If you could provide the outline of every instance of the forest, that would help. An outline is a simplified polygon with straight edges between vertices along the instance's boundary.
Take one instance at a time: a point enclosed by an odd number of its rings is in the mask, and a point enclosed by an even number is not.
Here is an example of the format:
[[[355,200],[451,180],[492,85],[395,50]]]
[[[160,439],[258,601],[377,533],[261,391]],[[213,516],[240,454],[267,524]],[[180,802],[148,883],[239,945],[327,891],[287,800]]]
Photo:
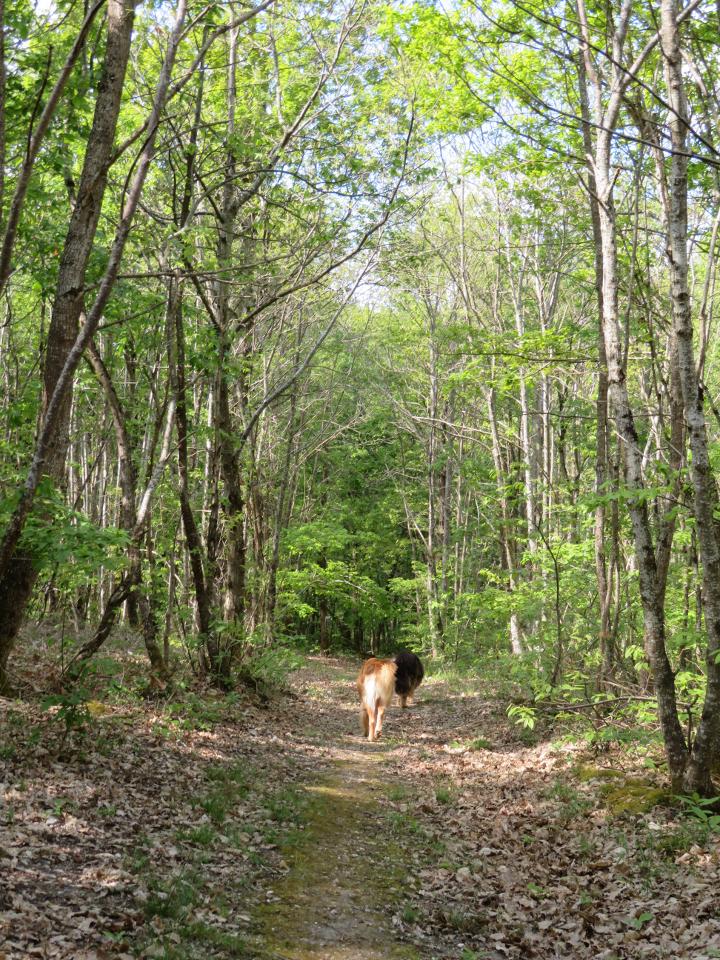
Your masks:
[[[720,7],[709,0],[456,0],[82,0],[0,0],[0,857],[11,879],[0,891],[0,956],[11,958],[243,957],[264,960],[720,957],[720,916],[710,902],[720,866],[720,606],[720,351],[716,316],[720,221]],[[390,709],[379,746],[360,740],[354,682],[362,660],[405,650],[421,656],[427,673],[411,710]]]

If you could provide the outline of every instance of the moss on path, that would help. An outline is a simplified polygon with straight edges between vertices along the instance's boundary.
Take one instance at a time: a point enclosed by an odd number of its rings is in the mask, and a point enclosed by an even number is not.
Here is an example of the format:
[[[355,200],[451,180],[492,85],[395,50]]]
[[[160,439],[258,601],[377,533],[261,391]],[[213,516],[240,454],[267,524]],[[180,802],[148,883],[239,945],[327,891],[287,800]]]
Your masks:
[[[259,932],[258,959],[272,960],[420,960],[416,949],[400,942],[391,920],[402,894],[405,859],[378,800],[389,788],[383,776],[384,748],[348,738],[330,772],[307,789],[310,797],[302,840],[286,852],[291,870],[273,889],[273,901],[260,907],[257,917]]]

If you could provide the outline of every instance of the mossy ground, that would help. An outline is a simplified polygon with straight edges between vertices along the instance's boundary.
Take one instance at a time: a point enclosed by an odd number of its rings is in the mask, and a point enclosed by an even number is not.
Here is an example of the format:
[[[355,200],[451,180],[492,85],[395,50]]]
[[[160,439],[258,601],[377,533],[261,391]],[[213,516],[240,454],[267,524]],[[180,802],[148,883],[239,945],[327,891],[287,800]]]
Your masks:
[[[584,783],[598,783],[598,791],[610,813],[615,817],[626,815],[638,815],[648,813],[658,805],[669,804],[673,801],[671,793],[650,780],[628,776],[621,770],[605,767],[599,767],[584,763],[576,766],[574,770],[575,778]]]
[[[383,776],[384,756],[381,745],[367,745],[358,740],[343,749],[344,756],[333,765],[332,771],[306,790],[310,799],[305,812],[305,827],[300,841],[284,851],[291,867],[287,876],[273,888],[272,901],[262,906],[257,913],[258,960],[392,960],[420,960],[416,949],[399,941],[390,921],[403,893],[403,852],[396,838],[389,835],[389,825],[377,801],[389,788]]]
[[[617,816],[622,814],[637,815],[647,813],[659,805],[671,803],[672,797],[670,792],[646,781],[629,779],[615,783],[606,783],[600,791],[610,811]]]

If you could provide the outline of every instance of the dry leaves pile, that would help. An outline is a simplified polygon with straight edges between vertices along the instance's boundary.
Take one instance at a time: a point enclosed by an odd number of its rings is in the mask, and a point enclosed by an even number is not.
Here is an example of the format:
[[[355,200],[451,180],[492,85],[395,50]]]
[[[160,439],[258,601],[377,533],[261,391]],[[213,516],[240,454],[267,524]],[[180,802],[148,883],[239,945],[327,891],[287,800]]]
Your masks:
[[[358,726],[350,662],[312,660],[293,680],[295,696],[277,699],[265,710],[246,698],[224,700],[209,693],[167,704],[102,705],[84,737],[70,740],[58,757],[59,730],[35,705],[1,700],[0,742],[0,958],[23,958],[250,957],[255,906],[272,898],[273,884],[290,869],[287,841],[302,828],[303,788],[316,782]],[[720,925],[716,894],[720,878],[718,848],[712,834],[701,845],[675,808],[657,807],[646,814],[615,816],[601,800],[602,774],[579,781],[573,773],[582,758],[580,747],[523,743],[504,717],[503,705],[430,682],[422,686],[415,709],[388,714],[384,743],[366,746],[369,757],[380,754],[388,792],[377,798],[389,856],[405,858],[405,884],[388,906],[398,938],[413,944],[421,958],[633,958],[694,960],[720,956]],[[605,755],[602,766],[616,766],[622,758]]]
[[[59,756],[60,731],[37,706],[0,699],[0,959],[9,960],[37,957],[79,960],[170,956],[181,937],[176,928],[184,906],[191,907],[192,936],[200,944],[198,956],[212,957],[241,944],[251,921],[250,910],[276,877],[288,870],[277,844],[294,826],[291,798],[296,784],[313,779],[315,769],[326,761],[327,747],[302,741],[294,728],[293,701],[280,701],[268,711],[243,698],[227,704],[205,690],[206,711],[194,700],[166,705],[105,706],[84,736],[71,735]]]
[[[455,698],[445,690],[445,703],[435,703],[415,715],[404,746],[393,752],[392,761],[397,777],[414,776],[416,788],[399,806],[417,819],[430,845],[437,845],[437,866],[421,865],[413,901],[418,922],[404,924],[407,934],[419,943],[437,941],[439,928],[456,947],[446,955],[491,958],[559,958],[563,960],[661,958],[691,960],[720,957],[720,915],[714,895],[720,876],[719,841],[711,835],[698,845],[698,831],[672,807],[657,806],[648,813],[614,815],[599,796],[608,769],[597,768],[597,777],[578,780],[575,775],[582,754],[580,747],[542,742],[525,747],[509,727],[501,708],[471,697]],[[612,772],[629,761],[627,757],[604,755],[601,762]],[[467,748],[460,744],[487,737],[493,749]],[[633,770],[626,781],[613,779],[613,785],[638,782]]]

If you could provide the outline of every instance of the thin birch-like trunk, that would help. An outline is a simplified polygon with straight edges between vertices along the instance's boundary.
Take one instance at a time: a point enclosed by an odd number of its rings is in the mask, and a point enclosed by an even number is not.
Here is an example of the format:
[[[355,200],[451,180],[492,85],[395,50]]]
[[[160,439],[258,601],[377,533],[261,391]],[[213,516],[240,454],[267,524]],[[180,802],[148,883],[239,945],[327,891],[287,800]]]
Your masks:
[[[677,344],[678,366],[691,456],[690,475],[692,479],[694,512],[703,577],[703,608],[707,638],[705,667],[707,683],[701,718],[691,749],[684,782],[685,789],[712,796],[711,765],[717,753],[720,736],[720,549],[717,524],[718,493],[715,475],[710,461],[702,393],[699,387],[695,359],[691,304],[688,285],[687,158],[686,136],[688,111],[683,78],[683,70],[674,0],[661,0],[661,34],[668,102],[671,108],[668,118],[673,149],[669,162],[670,168],[668,187],[668,257],[670,273],[673,326]]]
[[[623,474],[628,493],[627,502],[634,536],[644,623],[645,647],[655,682],[658,709],[672,782],[677,789],[681,787],[687,759],[687,748],[678,715],[674,675],[667,653],[663,599],[659,586],[657,563],[650,524],[642,468],[642,456],[627,386],[626,355],[618,314],[618,260],[612,165],[612,135],[616,126],[623,96],[634,70],[623,70],[621,63],[625,38],[632,9],[632,0],[625,0],[613,37],[614,65],[610,95],[606,105],[591,55],[590,34],[583,0],[577,0],[582,33],[582,52],[595,94],[595,120],[597,131],[592,161],[597,189],[602,261],[602,324],[608,375],[608,393],[617,432],[623,444]]]
[[[613,676],[615,668],[615,654],[611,634],[612,576],[608,568],[606,540],[606,507],[604,501],[608,493],[609,472],[608,467],[608,381],[607,362],[603,332],[603,259],[600,214],[593,157],[595,149],[587,90],[588,74],[588,58],[581,53],[577,58],[583,141],[587,166],[588,188],[593,240],[596,297],[598,309],[598,382],[596,398],[596,430],[595,491],[598,501],[595,509],[594,532],[594,549],[600,620],[599,636],[604,680]],[[596,83],[594,67],[591,63],[590,71]]]

